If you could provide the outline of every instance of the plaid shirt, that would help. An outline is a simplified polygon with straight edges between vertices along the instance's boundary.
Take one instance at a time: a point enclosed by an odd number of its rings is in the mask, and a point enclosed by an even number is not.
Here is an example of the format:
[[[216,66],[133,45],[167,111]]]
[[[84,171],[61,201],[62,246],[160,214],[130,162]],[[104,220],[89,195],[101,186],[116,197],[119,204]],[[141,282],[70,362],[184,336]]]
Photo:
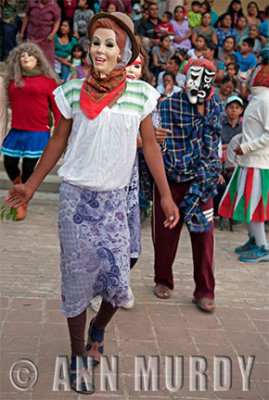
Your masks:
[[[216,28],[218,41],[218,45],[219,47],[223,47],[224,42],[227,37],[230,36],[234,37],[235,41],[236,40],[237,32],[236,30],[232,28],[228,28],[227,32],[226,30],[225,32],[221,27],[217,27],[219,28]]]
[[[160,109],[161,119],[163,128],[169,129],[174,133],[166,137],[166,150],[163,155],[168,181],[177,182],[191,181],[189,188],[180,207],[181,211],[190,230],[196,232],[202,232],[210,229],[210,225],[201,211],[199,207],[200,201],[207,202],[216,192],[216,186],[219,176],[221,167],[218,157],[218,146],[220,138],[221,124],[221,106],[217,99],[213,96],[205,102],[205,114],[203,117],[198,111],[196,105],[192,105],[184,91],[175,94],[160,104]]]

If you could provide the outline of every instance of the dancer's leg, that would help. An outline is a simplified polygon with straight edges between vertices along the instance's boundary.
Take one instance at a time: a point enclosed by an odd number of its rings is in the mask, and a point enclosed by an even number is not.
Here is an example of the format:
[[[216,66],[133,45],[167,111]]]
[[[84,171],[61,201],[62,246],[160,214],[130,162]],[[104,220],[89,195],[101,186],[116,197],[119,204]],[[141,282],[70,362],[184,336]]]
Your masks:
[[[84,312],[77,316],[76,317],[68,318],[67,319],[69,331],[71,343],[71,350],[72,356],[85,356],[86,354],[85,341],[85,336],[86,314],[86,309]]]

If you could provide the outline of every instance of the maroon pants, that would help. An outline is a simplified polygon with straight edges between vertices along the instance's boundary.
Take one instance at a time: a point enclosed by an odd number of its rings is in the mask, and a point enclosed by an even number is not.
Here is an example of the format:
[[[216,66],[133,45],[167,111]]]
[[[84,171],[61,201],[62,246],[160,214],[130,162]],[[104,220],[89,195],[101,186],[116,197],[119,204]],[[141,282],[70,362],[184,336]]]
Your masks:
[[[183,215],[176,227],[172,229],[164,228],[163,224],[165,216],[160,203],[160,195],[155,185],[152,222],[152,232],[155,260],[154,266],[155,272],[155,283],[159,283],[173,289],[174,287],[172,267],[176,254],[178,244],[183,224]],[[211,228],[208,232],[198,233],[190,232],[193,258],[195,289],[193,295],[198,300],[203,297],[214,299],[214,289],[215,283],[213,271],[214,236],[213,235],[214,225],[211,221]],[[189,186],[190,182],[182,183],[169,183],[173,198],[176,204],[180,205],[185,193]],[[206,203],[201,203],[199,208],[204,212],[213,208],[213,197]]]

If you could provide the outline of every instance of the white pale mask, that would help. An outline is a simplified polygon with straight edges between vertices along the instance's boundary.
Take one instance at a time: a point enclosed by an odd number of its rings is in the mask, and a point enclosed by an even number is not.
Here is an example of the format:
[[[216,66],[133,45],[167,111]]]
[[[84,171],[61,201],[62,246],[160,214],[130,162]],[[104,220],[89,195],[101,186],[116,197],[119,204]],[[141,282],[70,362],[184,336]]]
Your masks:
[[[31,70],[35,68],[37,66],[38,62],[37,58],[32,55],[31,55],[27,52],[22,52],[20,58],[20,63],[23,69],[24,68],[26,70]]]
[[[142,64],[140,56],[138,56],[134,62],[130,65],[126,67],[127,74],[127,78],[133,80],[137,80],[141,78],[142,72]]]
[[[192,66],[187,70],[186,88],[186,92],[188,97],[191,104],[202,104],[208,97],[210,95],[214,80],[215,72],[206,68],[199,66]]]
[[[91,42],[90,50],[90,54],[94,69],[98,72],[101,78],[106,77],[104,76],[109,75],[116,66],[119,61],[120,50],[116,41],[116,35],[114,31],[110,29],[98,28],[94,33]]]

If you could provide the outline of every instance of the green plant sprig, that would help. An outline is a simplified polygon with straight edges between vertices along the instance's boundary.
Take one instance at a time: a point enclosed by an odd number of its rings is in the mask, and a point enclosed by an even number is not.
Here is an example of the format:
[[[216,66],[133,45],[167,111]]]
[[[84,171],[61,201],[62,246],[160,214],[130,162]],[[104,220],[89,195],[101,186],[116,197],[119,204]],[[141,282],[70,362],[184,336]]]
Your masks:
[[[9,209],[8,205],[2,205],[0,208],[0,217],[1,221],[5,220],[9,220],[16,221],[16,219],[18,212],[17,208],[12,207],[10,208]]]

